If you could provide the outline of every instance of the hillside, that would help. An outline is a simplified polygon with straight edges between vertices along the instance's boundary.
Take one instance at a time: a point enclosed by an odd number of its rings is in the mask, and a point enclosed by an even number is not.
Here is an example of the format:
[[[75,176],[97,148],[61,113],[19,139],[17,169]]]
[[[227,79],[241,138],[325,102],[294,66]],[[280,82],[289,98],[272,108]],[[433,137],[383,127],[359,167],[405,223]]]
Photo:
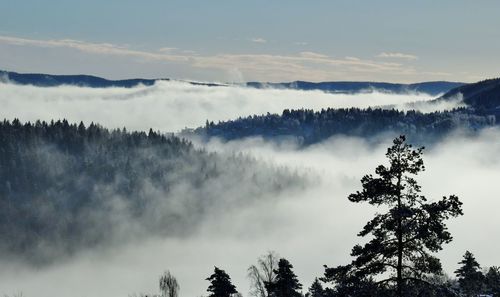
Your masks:
[[[330,82],[321,82],[317,83],[304,81],[294,81],[296,82],[278,83],[271,83],[249,82],[245,86],[257,88],[277,88],[286,89],[309,90],[317,90],[335,93],[353,93],[366,92],[376,90],[380,92],[395,93],[420,92],[429,94],[435,96],[449,91],[454,88],[465,85],[464,83],[456,82],[437,81],[433,82],[426,82],[410,84],[401,84],[381,82],[350,82],[346,81]]]
[[[121,243],[131,238],[140,238],[148,236],[184,236],[192,231],[207,212],[216,213],[220,209],[226,211],[249,204],[260,197],[273,197],[284,189],[294,189],[301,184],[302,179],[284,169],[275,169],[249,158],[234,156],[225,156],[194,149],[191,143],[174,136],[168,136],[153,132],[128,132],[124,130],[109,130],[95,124],[87,126],[71,124],[66,121],[27,123],[4,121],[0,124],[0,250],[3,257],[10,255],[23,256],[31,261],[45,261],[93,246],[104,244]]]
[[[405,134],[415,141],[424,140],[429,141],[443,136],[457,129],[474,132],[483,128],[496,125],[500,122],[500,79],[491,79],[453,89],[433,102],[438,102],[442,100],[456,100],[462,96],[467,107],[447,111],[427,113],[412,111],[405,112],[378,108],[360,109],[356,108],[344,109],[325,109],[318,111],[299,109],[301,110],[284,110],[282,114],[255,115],[217,123],[209,122],[203,127],[197,128],[194,132],[206,138],[217,137],[228,140],[259,136],[269,139],[280,139],[286,137],[292,137],[299,140],[300,144],[307,145],[319,142],[335,135],[343,135],[367,137],[373,137],[383,133]]]
[[[465,85],[454,89],[448,92],[437,100],[452,100],[458,97],[462,97],[463,101],[468,105],[474,108],[479,109],[490,110],[498,114],[500,106],[500,77],[495,79],[490,79],[471,84]]]

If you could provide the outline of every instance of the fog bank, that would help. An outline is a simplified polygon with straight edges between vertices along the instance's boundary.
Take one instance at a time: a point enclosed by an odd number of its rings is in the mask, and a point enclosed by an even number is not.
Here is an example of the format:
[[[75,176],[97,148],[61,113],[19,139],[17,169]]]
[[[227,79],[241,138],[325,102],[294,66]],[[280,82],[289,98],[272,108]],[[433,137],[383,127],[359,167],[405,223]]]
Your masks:
[[[22,86],[10,84],[0,83],[0,101],[2,105],[0,117],[10,119],[16,117],[23,121],[34,121],[38,119],[47,121],[65,118],[72,122],[97,122],[109,128],[120,128],[125,126],[131,130],[147,130],[151,128],[165,132],[176,132],[186,127],[193,128],[204,125],[206,120],[213,121],[228,120],[255,114],[280,113],[285,109],[298,109],[302,108],[318,110],[322,108],[385,106],[389,105],[402,109],[414,108],[429,111],[438,110],[449,106],[443,106],[419,104],[414,106],[406,106],[405,103],[416,102],[423,102],[433,99],[429,94],[390,94],[377,92],[356,94],[331,94],[318,91],[311,91],[245,88],[236,86],[218,87],[199,86],[177,81],[160,81],[152,86],[140,86],[133,88],[93,88],[69,86],[47,87]]]
[[[215,264],[229,273],[240,291],[246,296],[249,288],[245,270],[260,255],[271,249],[290,260],[305,288],[309,286],[314,277],[322,275],[324,263],[331,266],[348,263],[350,248],[361,240],[355,235],[376,210],[370,206],[348,202],[347,195],[360,188],[360,179],[364,174],[373,172],[376,165],[385,162],[384,153],[391,139],[375,146],[357,138],[335,138],[299,151],[291,144],[278,146],[256,139],[223,143],[214,140],[207,145],[207,149],[221,152],[242,151],[279,166],[285,165],[317,178],[317,183],[304,191],[299,191],[271,200],[262,200],[247,207],[224,213],[216,212],[206,218],[197,232],[185,238],[151,239],[107,250],[91,250],[66,262],[39,269],[1,264],[0,286],[5,293],[22,290],[26,296],[124,296],[136,292],[156,292],[158,275],[165,269],[171,270],[181,283],[181,296],[199,296],[204,293],[209,283],[204,279],[209,276]],[[453,272],[466,249],[472,251],[483,266],[499,265],[500,259],[497,249],[500,243],[496,235],[500,219],[496,213],[500,203],[496,197],[500,190],[500,158],[497,153],[500,149],[500,130],[491,128],[475,138],[465,137],[458,134],[451,136],[424,153],[427,170],[418,179],[427,198],[438,199],[444,195],[456,194],[464,203],[465,216],[449,221],[450,230],[454,237],[452,244],[446,245],[440,255],[447,273]]]

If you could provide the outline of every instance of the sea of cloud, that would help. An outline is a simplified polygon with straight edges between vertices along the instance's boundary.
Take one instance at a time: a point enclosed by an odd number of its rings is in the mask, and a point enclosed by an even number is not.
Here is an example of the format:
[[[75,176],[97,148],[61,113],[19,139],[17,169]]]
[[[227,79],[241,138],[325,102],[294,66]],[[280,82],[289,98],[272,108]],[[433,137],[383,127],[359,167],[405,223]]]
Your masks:
[[[287,167],[309,176],[315,181],[307,188],[285,193],[275,199],[261,199],[244,207],[207,215],[197,230],[187,237],[152,238],[113,247],[89,250],[52,265],[35,268],[4,260],[0,266],[0,293],[11,294],[22,291],[25,296],[122,296],[142,292],[157,292],[157,280],[161,272],[168,269],[177,277],[181,287],[181,296],[206,296],[207,280],[215,265],[227,271],[240,291],[246,296],[249,289],[246,269],[263,253],[271,249],[290,260],[306,289],[316,276],[322,276],[324,263],[331,266],[348,263],[351,246],[361,241],[355,235],[377,210],[367,205],[349,203],[346,196],[360,188],[360,178],[367,173],[373,173],[375,167],[384,162],[384,154],[391,141],[390,136],[374,144],[360,138],[336,137],[303,149],[298,149],[294,143],[270,143],[258,138],[227,142],[215,139],[200,145],[211,151],[224,153],[242,152],[269,164]],[[162,83],[150,88],[120,89],[93,89],[69,87],[41,88],[0,85],[0,99],[6,108],[1,110],[1,117],[29,120],[66,117],[71,121],[95,121],[111,127],[126,127],[130,130],[153,128],[168,131],[197,126],[207,120],[222,120],[255,113],[279,112],[284,108],[363,107],[429,100],[425,95],[399,95],[379,94],[341,95],[283,90],[258,90],[228,87],[214,88],[187,85],[182,83]],[[499,265],[497,229],[500,223],[498,194],[500,190],[500,130],[493,128],[474,136],[465,136],[458,131],[427,149],[424,158],[427,169],[418,179],[429,199],[438,199],[444,195],[457,194],[464,203],[464,216],[448,222],[455,239],[440,254],[446,271],[452,274],[465,250],[470,250],[484,266]]]
[[[334,108],[351,107],[386,106],[390,105],[400,109],[408,109],[407,103],[420,102],[415,108],[428,111],[454,107],[421,103],[434,99],[430,95],[421,93],[403,94],[392,94],[373,92],[358,94],[330,94],[319,91],[306,91],[278,89],[257,89],[234,86],[212,87],[175,81],[160,81],[152,86],[140,86],[128,89],[124,88],[91,88],[71,86],[50,87],[46,88],[0,83],[0,98],[1,102],[0,117],[10,119],[16,117],[23,121],[66,119],[71,122],[97,122],[107,127],[114,128],[126,127],[133,130],[146,130],[151,128],[165,132],[176,132],[187,127],[192,128],[204,125],[206,120],[217,122],[257,114],[280,113],[286,108],[293,109],[304,108],[317,110],[330,107]]]

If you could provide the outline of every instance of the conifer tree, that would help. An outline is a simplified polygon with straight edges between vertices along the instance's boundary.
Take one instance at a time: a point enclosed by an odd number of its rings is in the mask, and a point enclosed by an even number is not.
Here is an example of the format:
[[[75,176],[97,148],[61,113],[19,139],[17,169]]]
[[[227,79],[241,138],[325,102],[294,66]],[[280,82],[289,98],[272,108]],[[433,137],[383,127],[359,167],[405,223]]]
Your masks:
[[[314,282],[313,283],[309,289],[309,297],[323,297],[325,296],[325,292],[323,287],[321,283],[318,278],[315,278]]]
[[[467,250],[463,257],[463,260],[458,263],[462,266],[454,272],[458,278],[459,285],[462,292],[465,296],[470,297],[478,295],[481,291],[483,283],[483,275],[480,270],[481,268],[479,264],[472,253]]]
[[[235,286],[233,285],[229,276],[225,271],[215,267],[214,269],[214,273],[209,277],[206,280],[210,281],[210,285],[207,290],[207,291],[211,293],[208,297],[229,297],[233,294],[238,293]]]
[[[444,222],[448,218],[462,215],[461,203],[457,197],[453,195],[443,198],[436,202],[428,202],[427,198],[421,195],[421,188],[414,177],[425,169],[422,157],[424,147],[413,149],[411,145],[407,144],[405,136],[401,136],[394,139],[392,146],[388,148],[386,155],[390,165],[379,165],[375,171],[376,176],[366,174],[361,180],[362,190],[352,194],[347,198],[352,202],[365,202],[378,207],[383,206],[389,210],[384,213],[378,214],[364,226],[362,231],[358,235],[362,237],[371,235],[371,240],[363,246],[357,245],[353,247],[351,254],[355,259],[349,265],[332,268],[326,267],[324,279],[348,287],[356,288],[356,284],[376,285],[394,288],[396,296],[402,297],[416,284],[431,284],[425,280],[429,275],[441,273],[440,260],[431,254],[442,249],[442,244],[451,242],[452,238]]]
[[[266,285],[267,291],[269,292],[269,296],[276,297],[301,297],[302,295],[299,291],[302,287],[293,271],[292,272],[293,266],[287,259],[281,258],[278,263],[278,267],[275,271],[276,277],[274,282],[267,282]]]
[[[485,276],[485,281],[486,293],[491,295],[495,297],[500,297],[500,267],[495,267],[495,266],[489,268]]]

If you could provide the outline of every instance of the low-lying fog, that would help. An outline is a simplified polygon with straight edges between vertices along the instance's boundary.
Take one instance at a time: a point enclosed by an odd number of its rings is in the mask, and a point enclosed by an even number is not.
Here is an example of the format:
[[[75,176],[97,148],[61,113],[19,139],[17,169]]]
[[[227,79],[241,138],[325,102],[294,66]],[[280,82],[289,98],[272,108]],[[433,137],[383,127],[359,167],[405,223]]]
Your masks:
[[[67,260],[40,267],[24,266],[5,258],[0,266],[0,294],[24,293],[26,297],[81,296],[127,296],[134,293],[158,293],[158,276],[168,268],[177,278],[181,287],[180,296],[206,296],[207,280],[215,265],[229,273],[240,292],[248,296],[249,284],[245,271],[260,255],[272,249],[291,261],[305,289],[309,287],[314,278],[323,274],[323,263],[330,266],[348,263],[350,248],[361,240],[355,235],[376,210],[368,205],[349,203],[347,195],[360,188],[360,178],[384,161],[385,150],[392,140],[389,136],[376,146],[360,138],[337,137],[301,150],[290,144],[274,145],[257,138],[225,143],[214,140],[206,144],[207,149],[220,152],[242,151],[274,164],[293,168],[319,181],[305,190],[269,202],[261,200],[244,209],[240,209],[221,215],[208,216],[193,235],[185,238],[151,239],[106,249],[102,248],[81,253]],[[431,99],[423,95],[390,95],[384,94],[334,95],[312,92],[199,87],[178,83],[161,83],[154,86],[131,89],[94,89],[70,87],[42,88],[0,85],[1,117],[12,119],[17,116],[23,120],[66,118],[70,121],[94,121],[110,127],[126,127],[130,130],[154,128],[169,131],[200,125],[207,119],[220,120],[257,113],[280,112],[283,108],[362,107],[376,105],[395,104]],[[463,136],[458,132],[425,151],[424,158],[427,170],[419,177],[424,192],[430,199],[456,193],[464,203],[464,216],[450,221],[448,225],[455,240],[440,253],[446,271],[452,274],[466,249],[472,251],[483,266],[500,265],[498,229],[500,218],[497,214],[500,205],[498,194],[500,190],[500,129],[490,129],[473,138]]]
[[[317,109],[332,107],[360,107],[394,105],[402,108],[405,103],[427,101],[433,99],[430,95],[417,93],[409,94],[366,93],[357,95],[341,94],[330,94],[319,91],[308,91],[246,88],[233,86],[223,87],[213,87],[193,85],[184,82],[168,81],[160,81],[152,86],[141,86],[133,88],[88,88],[67,86],[44,88],[0,83],[0,96],[2,103],[0,118],[17,116],[21,121],[47,120],[66,118],[73,122],[82,121],[87,124],[93,121],[110,128],[120,128],[124,126],[132,130],[145,130],[151,128],[165,132],[176,132],[186,127],[193,128],[204,125],[206,120],[214,121],[234,119],[254,114],[281,113],[285,108],[296,109],[300,108]],[[455,105],[426,105],[418,104],[416,108],[428,111],[452,107]]]

